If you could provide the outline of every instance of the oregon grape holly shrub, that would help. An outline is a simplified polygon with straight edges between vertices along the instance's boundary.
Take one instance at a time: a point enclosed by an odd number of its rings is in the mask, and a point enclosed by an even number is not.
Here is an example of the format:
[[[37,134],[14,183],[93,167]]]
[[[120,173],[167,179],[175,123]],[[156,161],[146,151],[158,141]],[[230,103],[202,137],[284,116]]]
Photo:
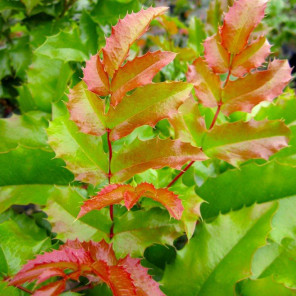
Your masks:
[[[295,295],[296,241],[294,206],[296,206],[294,128],[296,101],[292,91],[282,92],[291,79],[291,68],[286,60],[270,59],[270,45],[264,36],[258,35],[254,30],[263,19],[267,0],[237,0],[225,15],[223,23],[217,33],[204,41],[204,55],[195,59],[186,72],[186,81],[152,82],[155,75],[175,59],[177,53],[166,51],[147,52],[144,56],[129,57],[130,46],[147,31],[152,20],[161,16],[167,11],[166,7],[151,8],[127,15],[115,25],[103,48],[86,62],[82,80],[69,90],[67,104],[57,104],[53,110],[53,118],[47,129],[48,143],[55,153],[50,163],[63,160],[67,169],[73,173],[76,181],[69,186],[48,186],[52,196],[48,201],[39,202],[47,213],[64,243],[52,247],[42,233],[35,230],[34,244],[24,239],[23,254],[27,257],[26,248],[34,251],[22,267],[14,253],[13,244],[17,239],[10,238],[10,232],[20,224],[26,226],[26,217],[18,221],[9,211],[10,219],[1,225],[0,257],[3,293],[18,295],[18,291],[36,296],[75,295],[82,293],[89,295],[142,295]],[[34,188],[23,188],[23,192],[11,203],[20,204],[34,203],[39,191],[32,193]],[[176,254],[161,267],[155,263],[163,250],[160,245],[165,245]],[[153,133],[153,128],[162,122],[170,127],[167,135]],[[142,260],[155,245],[155,258]],[[173,248],[186,233],[185,245]],[[215,172],[215,163],[220,165],[221,173]],[[43,155],[36,150],[36,158],[41,159]],[[210,176],[201,181],[203,175],[198,171]],[[69,214],[77,219],[71,221]]]

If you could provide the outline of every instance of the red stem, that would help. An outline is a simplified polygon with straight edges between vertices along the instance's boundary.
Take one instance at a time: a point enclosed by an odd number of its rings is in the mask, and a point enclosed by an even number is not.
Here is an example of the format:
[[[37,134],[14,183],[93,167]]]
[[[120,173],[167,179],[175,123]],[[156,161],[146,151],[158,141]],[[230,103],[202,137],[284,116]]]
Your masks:
[[[29,294],[33,294],[33,292],[21,286],[14,286],[17,288],[20,290],[21,290]]]
[[[181,170],[177,176],[167,185],[167,188],[170,188],[183,174],[192,166],[195,161],[191,161],[184,169],[185,170]]]
[[[111,129],[107,129],[107,139],[108,143],[109,157],[109,164],[108,179],[108,183],[111,184],[111,180],[112,174],[111,169],[112,151],[112,144],[110,138]],[[110,220],[111,218],[112,224],[110,230],[110,239],[112,239],[114,235],[114,230],[113,232],[114,226],[114,222],[113,224],[114,218],[114,216],[113,205],[110,205],[109,210],[110,216]]]

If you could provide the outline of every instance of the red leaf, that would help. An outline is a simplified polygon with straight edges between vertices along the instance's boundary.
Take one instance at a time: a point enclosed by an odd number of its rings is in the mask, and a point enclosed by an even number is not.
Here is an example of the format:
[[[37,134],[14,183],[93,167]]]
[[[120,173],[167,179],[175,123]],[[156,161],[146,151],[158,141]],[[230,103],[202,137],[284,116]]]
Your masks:
[[[107,74],[104,70],[103,64],[101,60],[100,61],[99,53],[96,55],[92,56],[90,60],[86,62],[86,66],[83,71],[84,75],[83,79],[87,85],[88,86],[88,90],[93,92],[101,96],[105,96],[109,94],[109,79]]]
[[[268,0],[236,0],[225,16],[223,25],[221,31],[222,45],[232,54],[237,54],[241,52],[247,44],[249,38],[251,33],[254,29],[260,22],[264,16],[265,7]]]
[[[151,7],[146,10],[142,10],[137,13],[128,14],[124,19],[119,20],[117,24],[112,28],[111,36],[106,39],[106,45],[103,49],[103,55],[105,68],[111,79],[115,72],[121,65],[124,61],[128,54],[130,46],[133,42],[139,38],[146,32],[151,21],[156,17],[164,13],[168,8],[166,7],[161,7],[153,8]]]
[[[159,202],[168,209],[169,213],[176,219],[181,219],[183,208],[181,201],[173,192],[163,188],[157,189],[151,184],[146,183],[142,183],[135,187],[129,185],[125,185],[115,184],[109,185],[104,188],[94,197],[90,199],[85,201],[77,218],[81,217],[90,211],[96,209],[98,210],[106,206],[114,204],[118,204],[124,200],[127,209],[131,209],[138,201],[142,197],[147,197]]]
[[[204,47],[205,49],[204,54],[206,61],[215,73],[225,73],[228,71],[229,67],[229,63],[230,55],[227,51],[222,45],[221,43],[220,36],[217,34],[207,38],[204,42]]]
[[[46,279],[57,276],[62,277],[62,279],[44,286],[36,290],[33,295],[42,296],[59,296],[65,289],[67,280],[70,279],[78,281],[80,276],[86,277],[95,284],[104,281],[111,289],[114,296],[127,296],[148,295],[149,291],[156,295],[163,295],[159,288],[159,285],[153,281],[151,277],[147,274],[147,270],[141,267],[139,259],[126,258],[118,261],[115,256],[112,245],[107,244],[104,240],[100,242],[82,242],[76,241],[69,241],[57,250],[39,255],[34,259],[28,262],[10,282],[10,285],[18,286],[28,282],[37,280],[38,284]]]
[[[133,60],[127,62],[124,66],[120,67],[113,77],[111,85],[112,96],[111,97],[111,103],[114,107],[120,102],[127,92],[137,87],[145,85],[151,83],[153,78],[160,70],[162,68],[171,62],[175,58],[176,54],[171,52],[164,52],[158,51],[153,53],[149,52],[143,56],[137,57]]]

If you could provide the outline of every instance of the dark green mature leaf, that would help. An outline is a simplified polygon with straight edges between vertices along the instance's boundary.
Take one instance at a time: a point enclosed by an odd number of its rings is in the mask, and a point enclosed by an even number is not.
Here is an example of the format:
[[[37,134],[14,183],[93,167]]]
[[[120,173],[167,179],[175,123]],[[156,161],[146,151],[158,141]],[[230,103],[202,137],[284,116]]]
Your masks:
[[[138,210],[140,211],[130,211],[115,219],[113,246],[115,252],[118,257],[124,257],[128,254],[138,257],[143,255],[145,248],[154,244],[168,244],[172,245],[174,240],[183,234],[183,230],[179,221],[170,219],[169,214],[165,211],[159,208],[154,208],[148,211]]]
[[[85,190],[76,188],[57,186],[55,189],[55,193],[50,196],[44,210],[48,216],[48,219],[52,225],[52,231],[57,233],[57,238],[65,241],[68,239],[74,240],[77,238],[82,241],[86,241],[90,240],[100,241],[102,238],[107,239],[111,225],[111,222],[108,209],[103,209],[99,211],[93,211],[87,214],[79,220],[76,219],[80,210],[80,207],[86,199],[82,196],[86,194]]]
[[[226,161],[234,165],[238,165],[238,162],[254,158],[262,158],[267,160],[271,155],[287,145],[288,141],[288,137],[290,132],[287,126],[282,121],[256,121],[252,120],[248,122],[242,122],[240,121],[232,123],[227,123],[217,126],[216,126],[205,135],[202,143],[203,151],[210,157],[215,157]]]
[[[219,212],[226,213],[232,210],[237,210],[241,208],[245,205],[250,205],[254,203],[262,203],[291,196],[296,194],[295,180],[296,174],[296,169],[287,165],[282,165],[274,161],[263,165],[258,165],[254,163],[247,164],[239,169],[230,170],[222,174],[215,178],[210,178],[199,188],[197,188],[197,194],[201,196],[208,203],[202,203],[201,208],[202,218],[207,219],[216,216]]]
[[[56,153],[56,156],[64,159],[68,167],[75,175],[77,180],[91,183],[95,185],[107,179],[108,165],[108,158],[103,149],[102,138],[96,137],[78,132],[78,129],[74,122],[70,121],[67,116],[62,116],[51,122],[47,131],[49,139],[49,143]]]
[[[51,103],[59,101],[62,96],[63,96],[66,89],[68,81],[72,73],[68,64],[61,61],[51,59],[44,56],[36,56],[33,63],[31,64],[27,73],[28,79],[28,83],[22,85],[19,89],[20,97],[19,95],[18,101],[23,112],[34,110],[39,110],[47,112],[51,112]],[[63,76],[59,74],[63,72]]]
[[[30,112],[21,116],[15,115],[7,119],[0,119],[0,133],[3,140],[0,143],[0,152],[3,153],[15,148],[19,145],[24,147],[35,148],[45,148],[49,149],[47,142],[47,138],[45,130],[47,126],[46,114],[42,112]],[[14,130],[16,132],[11,132]]]
[[[0,80],[5,77],[10,75],[11,74],[11,70],[8,51],[6,48],[4,48],[0,50]]]
[[[64,61],[86,61],[89,57],[89,52],[86,46],[81,42],[80,33],[78,28],[74,28],[72,31],[68,32],[61,31],[56,35],[48,37],[46,41],[38,48],[36,49],[36,53],[40,54],[45,55],[53,59],[56,59]]]
[[[167,295],[176,296],[180,295],[192,296],[211,295],[228,296],[233,294],[234,288],[236,282],[246,277],[251,275],[251,262],[253,254],[258,247],[265,243],[266,237],[270,229],[270,220],[276,208],[275,204],[269,204],[265,205],[258,205],[220,216],[211,224],[200,223],[197,227],[196,235],[190,241],[187,246],[178,253],[175,263],[167,266],[162,283],[162,289]]]

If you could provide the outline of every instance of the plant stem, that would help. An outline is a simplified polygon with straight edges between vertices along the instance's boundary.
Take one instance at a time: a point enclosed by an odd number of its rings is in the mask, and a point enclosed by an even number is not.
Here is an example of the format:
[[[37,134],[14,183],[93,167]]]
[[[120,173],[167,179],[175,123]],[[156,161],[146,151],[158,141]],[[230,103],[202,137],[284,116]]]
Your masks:
[[[14,286],[17,288],[20,290],[21,290],[29,294],[33,294],[33,292],[21,286]]]
[[[195,161],[191,161],[184,169],[185,170],[181,170],[177,176],[167,185],[167,188],[170,188],[183,174],[192,166]]]
[[[112,152],[112,144],[110,138],[111,129],[107,129],[107,139],[108,143],[109,157],[109,162],[108,179],[108,183],[111,184],[111,180],[112,174],[111,170]],[[110,230],[110,236],[109,234],[110,239],[112,239],[114,235],[113,228],[114,230],[114,225],[113,220],[114,222],[114,216],[113,205],[110,205],[109,210],[110,216],[110,220],[111,218],[112,224]]]

